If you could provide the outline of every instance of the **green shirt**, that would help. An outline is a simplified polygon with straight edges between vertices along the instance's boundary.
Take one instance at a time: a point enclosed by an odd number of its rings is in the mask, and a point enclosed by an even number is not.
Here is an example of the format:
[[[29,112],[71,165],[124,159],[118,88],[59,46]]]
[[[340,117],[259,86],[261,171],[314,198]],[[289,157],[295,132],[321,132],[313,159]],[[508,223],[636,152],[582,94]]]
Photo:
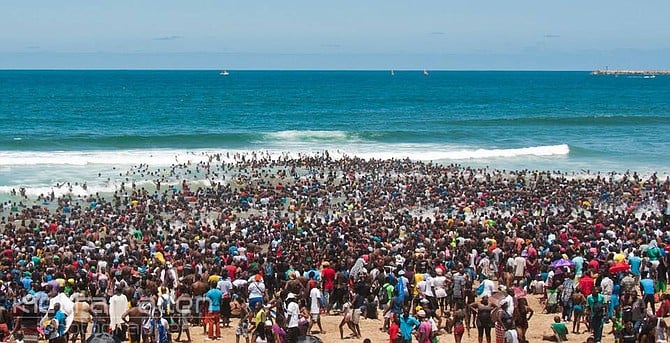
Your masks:
[[[558,336],[563,337],[567,336],[568,332],[568,330],[565,324],[566,323],[552,323],[551,326],[554,331]]]

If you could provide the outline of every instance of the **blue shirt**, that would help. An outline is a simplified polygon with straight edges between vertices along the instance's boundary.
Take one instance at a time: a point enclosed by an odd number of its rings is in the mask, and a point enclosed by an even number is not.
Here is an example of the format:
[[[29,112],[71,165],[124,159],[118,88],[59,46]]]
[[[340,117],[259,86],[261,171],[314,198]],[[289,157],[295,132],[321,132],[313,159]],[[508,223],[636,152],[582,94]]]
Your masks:
[[[582,273],[584,262],[584,258],[580,256],[577,256],[573,258],[572,261],[575,265],[575,274],[577,275],[581,275]]]
[[[209,312],[216,311],[216,312],[220,311],[220,305],[222,297],[222,292],[216,288],[212,288],[214,289],[210,289],[206,294],[206,297],[209,301]]]
[[[653,295],[655,292],[654,285],[654,281],[651,279],[647,278],[640,280],[640,284],[642,288],[645,295]]]
[[[628,262],[630,266],[631,273],[636,276],[639,276],[640,274],[641,258],[636,256],[631,256],[628,258]]]
[[[26,290],[30,290],[32,287],[32,283],[33,281],[31,277],[27,276],[26,276],[21,279],[22,284],[25,289]]]
[[[59,310],[55,313],[54,317],[58,322],[58,335],[60,336],[64,335],[65,330],[66,318],[67,316],[60,310]]]
[[[37,291],[34,296],[35,302],[38,306],[38,309],[40,313],[44,314],[48,312],[49,305],[50,303],[50,299],[47,293],[43,291]]]
[[[399,320],[400,324],[400,332],[402,333],[404,341],[408,341],[412,338],[411,334],[414,328],[418,328],[420,324],[420,322],[415,318],[411,316],[408,316],[406,320],[404,315],[401,315]]]

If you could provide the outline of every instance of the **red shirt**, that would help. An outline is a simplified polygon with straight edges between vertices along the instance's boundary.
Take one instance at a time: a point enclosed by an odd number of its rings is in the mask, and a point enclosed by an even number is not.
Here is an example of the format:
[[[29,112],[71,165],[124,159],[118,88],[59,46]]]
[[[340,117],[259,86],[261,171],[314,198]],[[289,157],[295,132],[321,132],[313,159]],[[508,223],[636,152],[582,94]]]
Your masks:
[[[321,277],[323,281],[324,285],[324,290],[333,290],[334,282],[335,277],[336,273],[334,269],[328,266],[328,267],[323,268],[321,272]]]
[[[390,326],[388,330],[389,337],[390,339],[390,343],[394,343],[394,341],[397,337],[400,330],[399,325],[394,322],[390,325]]]
[[[581,290],[585,297],[587,297],[591,294],[594,287],[594,281],[590,276],[586,275],[580,279],[579,284],[579,289]]]

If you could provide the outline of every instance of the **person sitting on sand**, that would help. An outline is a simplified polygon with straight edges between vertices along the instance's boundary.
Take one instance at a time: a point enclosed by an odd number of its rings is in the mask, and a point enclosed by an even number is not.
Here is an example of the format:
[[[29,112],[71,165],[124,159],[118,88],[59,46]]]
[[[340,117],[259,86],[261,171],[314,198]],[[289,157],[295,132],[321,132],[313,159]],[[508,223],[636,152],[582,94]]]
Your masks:
[[[550,326],[554,334],[548,335],[543,335],[542,339],[547,341],[558,342],[563,342],[568,340],[567,336],[568,334],[568,329],[565,323],[561,322],[561,316],[555,316],[554,321]]]

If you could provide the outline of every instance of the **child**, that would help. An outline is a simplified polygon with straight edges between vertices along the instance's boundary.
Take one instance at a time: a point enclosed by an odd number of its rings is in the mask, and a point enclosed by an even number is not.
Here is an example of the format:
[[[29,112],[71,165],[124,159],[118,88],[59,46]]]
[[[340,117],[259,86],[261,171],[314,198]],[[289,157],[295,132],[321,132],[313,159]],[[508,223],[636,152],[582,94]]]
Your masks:
[[[444,314],[445,316],[444,321],[444,328],[446,332],[446,333],[451,334],[454,326],[454,321],[451,317],[451,313],[452,312],[448,311]]]
[[[238,326],[236,329],[236,343],[239,343],[241,335],[245,338],[245,343],[249,343],[249,320],[247,316],[246,316],[242,318],[241,318],[239,322]]]
[[[453,325],[453,331],[455,342],[456,343],[461,343],[462,338],[465,331],[464,320],[465,315],[463,310],[457,310],[454,316]]]

